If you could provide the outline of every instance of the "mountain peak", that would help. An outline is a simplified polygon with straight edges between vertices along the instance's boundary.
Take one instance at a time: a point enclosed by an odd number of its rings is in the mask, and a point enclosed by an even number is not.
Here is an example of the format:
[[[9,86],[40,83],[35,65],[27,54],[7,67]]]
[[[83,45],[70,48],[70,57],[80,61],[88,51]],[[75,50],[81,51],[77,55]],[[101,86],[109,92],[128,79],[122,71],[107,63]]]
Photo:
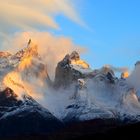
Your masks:
[[[84,61],[80,59],[80,56],[78,52],[77,51],[73,51],[71,54],[67,54],[61,62],[62,65],[68,64],[69,65],[76,65],[84,69],[88,69],[89,67],[89,65]]]
[[[0,92],[0,133],[0,137],[3,136],[7,136],[22,135],[26,134],[43,133],[47,133],[52,132],[63,127],[63,126],[62,122],[58,119],[52,114],[51,114],[49,110],[43,107],[38,103],[30,96],[28,95],[24,96],[23,100],[17,99],[17,95],[14,92],[14,91],[9,88],[6,88],[4,91]]]
[[[74,61],[80,60],[80,56],[78,52],[77,51],[73,51],[70,56],[71,61],[72,60],[76,60]]]
[[[80,59],[80,55],[75,51],[73,51],[70,56],[70,64],[73,65],[77,65],[81,67],[81,68],[88,69],[89,67],[89,65],[84,61]]]
[[[74,82],[77,82],[77,80],[85,77],[91,73],[92,71],[89,67],[89,65],[84,61],[80,59],[80,56],[78,52],[74,51],[70,54],[67,54],[62,61],[59,62],[56,68],[55,81],[55,85],[56,87],[60,87],[61,86],[66,87]]]
[[[138,61],[135,63],[135,67],[136,66],[140,65],[140,61]]]
[[[19,103],[17,99],[18,96],[14,93],[12,89],[8,88],[4,89],[6,90],[0,92],[0,104],[1,108],[3,106],[11,106],[11,105]]]
[[[31,39],[29,39],[27,47],[26,46],[24,55],[27,56],[34,56],[34,57],[38,56],[38,46],[37,45],[33,43]]]
[[[22,50],[20,50],[20,51],[16,53],[16,57],[19,57],[20,61],[21,60],[19,64],[19,69],[21,70],[25,70],[23,69],[30,67],[28,66],[32,65],[32,62],[34,58],[39,58],[38,50],[38,46],[31,41],[31,38],[28,42],[27,47]]]

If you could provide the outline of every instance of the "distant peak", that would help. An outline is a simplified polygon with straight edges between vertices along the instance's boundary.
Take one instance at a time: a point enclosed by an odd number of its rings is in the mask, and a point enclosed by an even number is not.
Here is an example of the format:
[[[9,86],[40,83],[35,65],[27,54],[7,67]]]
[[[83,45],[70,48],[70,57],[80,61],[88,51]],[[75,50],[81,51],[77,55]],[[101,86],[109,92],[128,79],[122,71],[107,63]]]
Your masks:
[[[84,61],[80,59],[80,56],[78,52],[77,51],[73,51],[71,54],[67,54],[61,62],[62,65],[66,65],[66,64],[79,66],[80,67],[84,69],[88,69],[89,68],[89,64],[88,64]]]
[[[70,63],[71,65],[75,65],[79,66],[84,69],[88,69],[89,68],[89,64],[88,64],[84,61],[80,59],[80,56],[78,52],[74,51],[73,51],[70,56]]]
[[[77,51],[73,51],[70,56],[70,59],[75,60],[75,61],[80,60],[80,56],[78,52]]]
[[[140,65],[140,61],[138,61],[135,63],[135,67],[136,66]]]
[[[38,55],[38,46],[37,45],[33,43],[31,39],[30,38],[27,44],[27,47],[17,52],[14,56],[14,57],[22,59],[23,57],[23,59],[29,57],[37,57]]]
[[[32,40],[30,39],[29,38],[28,45],[29,46],[31,44]]]
[[[30,38],[27,44],[27,46],[24,51],[24,56],[38,56],[38,46],[37,45],[33,43],[31,39]]]

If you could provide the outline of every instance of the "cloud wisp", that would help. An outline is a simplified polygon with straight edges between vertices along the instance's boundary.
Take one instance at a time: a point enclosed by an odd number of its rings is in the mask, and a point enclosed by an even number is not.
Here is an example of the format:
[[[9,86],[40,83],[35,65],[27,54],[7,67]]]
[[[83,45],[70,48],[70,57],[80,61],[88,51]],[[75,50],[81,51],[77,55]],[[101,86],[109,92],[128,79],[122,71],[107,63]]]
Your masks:
[[[3,0],[5,1],[1,1],[0,8],[0,20],[1,18],[0,24],[1,32],[6,32],[13,31],[17,29],[29,31],[30,30],[34,30],[43,27],[57,29],[59,29],[59,26],[55,20],[55,16],[59,15],[63,15],[73,21],[81,25],[85,25],[84,24],[80,18],[72,1],[68,0],[29,0],[31,1],[25,0]]]
[[[27,47],[28,40],[32,38],[32,42],[38,46],[38,52],[41,56],[42,57],[45,64],[47,64],[49,75],[54,78],[55,68],[58,62],[63,59],[66,54],[70,53],[75,50],[79,52],[79,53],[83,53],[87,50],[83,47],[76,45],[70,38],[62,36],[56,36],[48,32],[23,32],[21,33],[16,33],[15,35],[9,36],[7,40],[3,41],[3,43],[1,47],[2,50],[7,51],[7,50],[13,54],[19,50],[20,50],[23,48]]]

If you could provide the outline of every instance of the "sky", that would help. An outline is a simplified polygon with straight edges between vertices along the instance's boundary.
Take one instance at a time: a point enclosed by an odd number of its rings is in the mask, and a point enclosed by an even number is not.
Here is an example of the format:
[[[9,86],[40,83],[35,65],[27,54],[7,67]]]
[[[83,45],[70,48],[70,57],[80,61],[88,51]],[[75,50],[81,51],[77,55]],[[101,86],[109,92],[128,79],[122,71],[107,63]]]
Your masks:
[[[93,69],[99,68],[106,64],[109,64],[118,67],[127,67],[133,69],[135,62],[140,59],[140,9],[140,0],[50,0],[22,0],[24,1],[16,0],[6,0],[4,1],[2,0],[0,7],[0,30],[2,31],[2,35],[6,33],[3,31],[10,32],[16,32],[21,29],[19,28],[32,30],[37,29],[39,30],[53,33],[56,36],[62,36],[70,38],[75,44],[85,47],[87,49],[86,53],[82,54],[82,58],[90,64]]]
[[[78,11],[82,19],[88,27],[88,29],[80,26],[69,21],[63,17],[57,17],[57,21],[61,26],[61,33],[58,31],[56,32],[57,34],[63,34],[70,37],[77,43],[88,48],[88,55],[83,55],[82,58],[89,62],[93,68],[98,68],[106,64],[110,64],[119,67],[126,66],[133,70],[135,62],[140,59],[140,7],[139,9],[140,4],[140,0],[82,0],[77,2],[78,7]]]

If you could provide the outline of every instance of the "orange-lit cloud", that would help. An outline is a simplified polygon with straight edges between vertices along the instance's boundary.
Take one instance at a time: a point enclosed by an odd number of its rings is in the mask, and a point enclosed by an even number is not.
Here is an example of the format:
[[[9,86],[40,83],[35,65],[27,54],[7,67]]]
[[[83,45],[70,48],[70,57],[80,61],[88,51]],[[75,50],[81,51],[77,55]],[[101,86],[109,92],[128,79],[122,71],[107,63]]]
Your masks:
[[[129,76],[129,72],[127,70],[125,73],[124,71],[121,75],[122,78],[128,78]]]
[[[28,40],[31,39],[33,44],[31,45],[36,45],[38,46],[38,50],[39,56],[40,54],[43,59],[43,61],[47,66],[48,72],[52,79],[54,78],[55,70],[55,68],[58,62],[63,59],[66,54],[70,53],[75,50],[79,52],[80,53],[85,52],[85,49],[73,43],[73,41],[69,38],[68,38],[61,36],[58,37],[46,32],[25,32],[21,33],[17,33],[13,36],[11,38],[10,36],[8,40],[9,41],[5,40],[2,46],[2,49],[6,51],[7,50],[13,53],[14,53],[23,48],[27,47]],[[26,67],[30,62],[30,58],[27,60],[25,59],[23,62],[25,65],[21,65],[21,68],[22,70],[22,66]],[[26,63],[25,63],[26,60],[28,62]]]
[[[29,30],[34,30],[38,28],[39,27],[44,27],[57,29],[60,27],[59,26],[55,20],[55,16],[59,15],[63,15],[70,19],[79,24],[84,25],[84,24],[77,13],[75,6],[73,5],[74,1],[70,0],[2,0],[0,3],[0,20],[1,18],[0,24],[0,28],[1,32],[9,31],[13,31],[14,29]],[[12,30],[11,28],[12,26]]]
[[[7,87],[11,88],[18,96],[19,99],[22,99],[23,95],[26,94],[27,94],[35,98],[35,99],[39,99],[43,98],[43,93],[42,94],[41,90],[43,91],[43,89],[41,87],[41,80],[36,80],[38,79],[34,80],[37,82],[33,83],[30,83],[26,81],[23,81],[22,78],[21,74],[15,71],[8,73],[4,78],[3,80],[3,84]],[[36,88],[37,87],[39,88]]]
[[[72,51],[76,50],[81,53],[84,49],[74,44],[72,40],[63,36],[56,36],[47,32],[40,32],[39,30],[40,28],[45,30],[49,28],[57,29],[61,28],[56,21],[55,18],[58,15],[62,15],[68,18],[76,23],[80,25],[85,26],[83,22],[80,18],[74,5],[73,6],[74,0],[3,0],[0,4],[0,39],[2,39],[0,49],[4,51],[7,51],[11,53],[15,53],[20,50],[26,47],[29,39],[32,39],[32,45],[38,45],[38,52],[42,59],[43,59],[43,63],[47,66],[47,71],[52,80],[55,74],[55,69],[58,62],[63,59],[63,58],[67,53],[71,53]],[[31,81],[24,81],[20,73],[14,71],[7,74],[4,78],[4,84],[14,90],[17,95],[22,96],[25,92],[34,97],[35,99],[43,97],[43,92],[41,87],[44,86],[42,78],[46,76],[46,72],[40,72],[40,79],[36,79],[30,78]],[[30,66],[33,58],[29,56],[22,59],[18,67],[18,70],[22,71],[26,68]],[[8,33],[15,33],[12,36]],[[45,88],[46,90],[46,85]]]

